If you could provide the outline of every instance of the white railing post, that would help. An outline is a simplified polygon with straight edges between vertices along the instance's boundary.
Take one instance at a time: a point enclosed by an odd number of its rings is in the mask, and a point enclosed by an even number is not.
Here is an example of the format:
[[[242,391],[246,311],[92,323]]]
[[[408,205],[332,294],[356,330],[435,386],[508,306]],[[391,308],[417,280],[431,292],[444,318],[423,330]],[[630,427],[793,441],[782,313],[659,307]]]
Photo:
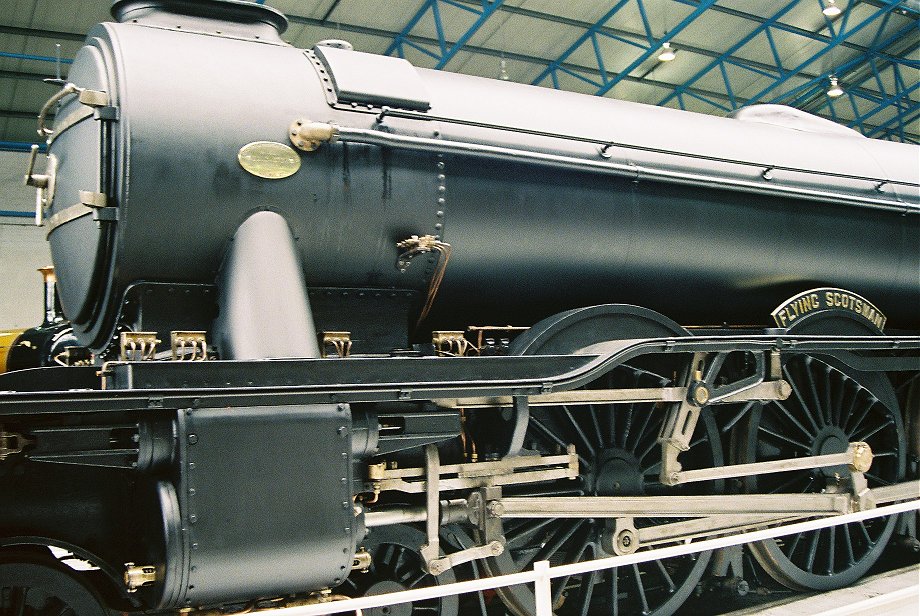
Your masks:
[[[534,563],[534,570],[536,577],[534,581],[535,590],[536,616],[552,616],[550,565],[545,559]]]

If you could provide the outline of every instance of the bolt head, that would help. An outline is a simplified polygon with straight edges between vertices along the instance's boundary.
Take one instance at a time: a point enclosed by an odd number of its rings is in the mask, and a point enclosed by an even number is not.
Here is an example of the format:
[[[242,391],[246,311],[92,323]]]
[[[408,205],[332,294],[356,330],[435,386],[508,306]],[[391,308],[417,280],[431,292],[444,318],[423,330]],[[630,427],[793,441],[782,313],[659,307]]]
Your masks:
[[[693,398],[696,403],[702,406],[707,403],[710,398],[710,394],[708,389],[703,385],[698,385],[695,389],[693,393]]]

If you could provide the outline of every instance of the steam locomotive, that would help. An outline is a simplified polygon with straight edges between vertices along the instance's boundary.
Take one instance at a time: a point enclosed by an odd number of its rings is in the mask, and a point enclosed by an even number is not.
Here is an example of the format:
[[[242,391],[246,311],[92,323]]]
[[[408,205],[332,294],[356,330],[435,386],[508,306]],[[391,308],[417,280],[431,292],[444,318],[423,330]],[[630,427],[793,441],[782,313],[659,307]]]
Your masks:
[[[776,105],[758,105],[721,118],[418,68],[403,59],[362,53],[337,40],[302,51],[282,42],[286,18],[268,6],[226,0],[119,0],[111,8],[115,21],[91,29],[63,87],[39,113],[39,134],[49,143],[42,173],[34,151],[26,180],[35,187],[55,266],[60,304],[82,353],[0,375],[0,615],[39,614],[66,606],[79,616],[138,611],[233,613],[441,584],[466,576],[520,572],[540,560],[568,563],[917,498],[920,401],[920,201],[916,146],[872,140],[821,118]],[[709,552],[554,580],[553,610],[565,614],[672,614],[698,586],[742,589],[753,562],[783,586],[821,590],[847,585],[868,571],[892,541],[917,548],[915,518],[894,516],[750,544],[751,562]],[[531,590],[500,588],[489,613],[532,614]],[[400,605],[401,613],[458,614],[456,597]]]

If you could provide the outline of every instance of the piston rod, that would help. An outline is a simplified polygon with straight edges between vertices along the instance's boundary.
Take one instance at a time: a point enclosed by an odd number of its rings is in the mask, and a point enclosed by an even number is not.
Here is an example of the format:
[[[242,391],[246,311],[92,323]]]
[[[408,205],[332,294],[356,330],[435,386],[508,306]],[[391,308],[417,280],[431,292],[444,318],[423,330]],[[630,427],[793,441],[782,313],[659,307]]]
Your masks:
[[[833,515],[852,512],[854,508],[852,495],[848,493],[830,493],[826,494],[754,494],[741,496],[735,495],[674,496],[574,497],[551,497],[547,498],[517,497],[501,498],[492,510],[502,518],[608,518],[653,516],[658,517],[686,517],[719,515],[728,512],[741,515],[776,514],[793,514],[801,516]]]

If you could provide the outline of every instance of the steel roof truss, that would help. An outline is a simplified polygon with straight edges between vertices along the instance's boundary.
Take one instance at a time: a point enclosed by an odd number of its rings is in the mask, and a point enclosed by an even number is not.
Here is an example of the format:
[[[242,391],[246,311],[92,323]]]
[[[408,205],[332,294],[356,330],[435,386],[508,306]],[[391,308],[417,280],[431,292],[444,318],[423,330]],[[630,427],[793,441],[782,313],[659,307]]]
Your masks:
[[[479,9],[451,0],[426,0],[405,26],[395,37],[385,52],[387,56],[395,53],[400,57],[404,57],[404,46],[408,45],[413,48],[436,60],[435,69],[442,69],[501,6],[505,0],[480,0]],[[455,42],[449,43],[446,37],[444,27],[444,21],[441,14],[441,7],[442,3],[477,16],[475,20]],[[429,13],[434,24],[437,36],[438,52],[433,52],[408,38],[413,30]]]

